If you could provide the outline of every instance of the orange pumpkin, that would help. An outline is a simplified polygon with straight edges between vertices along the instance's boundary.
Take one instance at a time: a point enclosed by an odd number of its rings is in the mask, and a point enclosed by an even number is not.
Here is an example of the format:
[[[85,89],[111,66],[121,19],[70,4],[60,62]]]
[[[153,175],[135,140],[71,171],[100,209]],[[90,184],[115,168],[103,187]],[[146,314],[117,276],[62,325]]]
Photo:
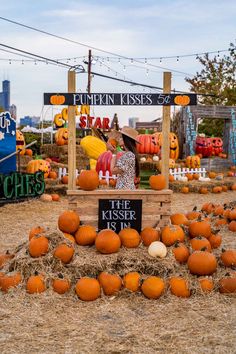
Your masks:
[[[199,193],[202,194],[208,194],[208,189],[206,187],[202,187],[199,189]]]
[[[41,234],[34,236],[29,242],[29,252],[31,257],[36,258],[40,257],[44,255],[48,252],[49,247],[49,243],[48,238],[47,238],[43,235],[39,235]]]
[[[50,103],[53,105],[63,105],[65,101],[65,96],[63,95],[59,95],[60,94],[56,95],[52,95],[50,98]]]
[[[166,246],[170,246],[174,244],[174,243],[178,241],[180,242],[184,242],[185,235],[183,229],[178,225],[169,225],[171,226],[166,226],[162,229],[161,234],[161,240]]]
[[[1,269],[4,265],[5,264],[13,258],[14,258],[14,254],[10,254],[8,250],[6,253],[0,254],[0,267]]]
[[[88,225],[83,225],[79,227],[80,228],[76,231],[75,236],[76,242],[80,245],[84,246],[93,245],[95,241],[97,234],[95,227]]]
[[[220,293],[236,293],[236,277],[223,277],[219,282],[219,289]]]
[[[98,279],[99,282],[103,290],[104,294],[109,296],[112,295],[116,294],[121,288],[122,286],[122,281],[119,275],[111,274],[104,272],[103,272],[99,274]]]
[[[200,236],[204,236],[202,237],[208,238],[210,237],[212,232],[211,231],[211,226],[209,222],[204,220],[202,221],[193,221],[189,226],[189,231],[190,237],[194,238],[195,237]]]
[[[100,285],[97,279],[90,278],[86,277],[82,278],[77,281],[75,289],[76,293],[81,300],[86,301],[91,301],[96,300],[99,296],[100,298],[101,290]]]
[[[59,294],[63,294],[70,290],[70,281],[68,279],[64,279],[63,277],[59,275],[60,276],[56,279],[53,279],[52,284],[53,290]]]
[[[203,292],[211,292],[213,290],[214,286],[213,280],[208,278],[201,278],[200,280],[199,278],[199,283],[200,287]]]
[[[29,233],[29,239],[30,241],[33,237],[42,233],[45,233],[46,230],[40,226],[39,226],[32,228]]]
[[[135,248],[139,246],[141,239],[139,234],[135,229],[129,228],[125,228],[119,232],[119,236],[122,244],[124,247],[131,248]]]
[[[99,178],[98,173],[94,170],[83,170],[78,177],[77,182],[78,180],[78,184],[82,190],[91,191],[99,187]]]
[[[157,138],[153,133],[153,135],[147,134],[142,134],[137,136],[137,140],[139,141],[139,144],[136,145],[138,153],[143,154],[156,154],[158,153],[160,149],[159,142]]]
[[[160,278],[155,276],[151,276],[144,280],[144,281],[141,287],[142,292],[147,298],[152,299],[156,299],[160,297],[163,293],[165,289],[165,284],[163,280],[163,279]]]
[[[180,193],[187,194],[189,193],[189,187],[185,186],[183,187],[182,187],[180,191],[182,192]]]
[[[33,156],[33,152],[32,149],[25,149],[25,155],[32,157]]]
[[[189,223],[189,221],[185,215],[180,213],[175,213],[170,216],[171,223],[174,225],[188,225]]]
[[[99,232],[96,238],[95,243],[96,248],[100,253],[107,254],[115,253],[119,251],[121,245],[121,241],[119,236],[113,231],[109,229],[104,229]]]
[[[193,238],[190,240],[190,244],[193,250],[201,250],[205,247],[208,252],[211,252],[211,245],[207,238],[200,236],[196,236],[198,237]]]
[[[176,260],[180,263],[186,263],[188,259],[190,254],[188,248],[182,243],[176,242],[173,249],[173,253],[174,255]]]
[[[27,292],[31,294],[37,293],[41,293],[45,291],[46,289],[44,278],[40,273],[39,276],[36,272],[36,275],[30,276],[28,280],[27,279],[26,288]]]
[[[169,282],[170,284],[170,290],[172,294],[178,297],[182,297],[185,298],[190,297],[190,292],[188,282],[186,279],[179,277],[172,277]]]
[[[51,169],[50,164],[48,161],[40,159],[36,160],[32,160],[28,162],[26,170],[27,173],[33,174],[36,172],[40,171],[44,173],[44,178],[47,178],[49,175]]]
[[[236,220],[233,220],[229,223],[228,228],[229,230],[233,232],[236,232]]]
[[[140,234],[142,241],[145,246],[149,246],[152,242],[157,241],[160,239],[160,235],[159,231],[151,227],[147,227],[143,229]]]
[[[176,97],[175,95],[174,102],[174,103],[178,105],[185,106],[189,104],[190,102],[190,97],[186,95],[177,95]]]
[[[212,248],[214,249],[220,247],[222,240],[222,239],[221,235],[212,233],[208,240],[209,240],[210,243]]]
[[[221,260],[226,267],[229,267],[236,266],[236,250],[234,249],[230,249],[228,250],[222,250],[221,259]]]
[[[68,184],[68,176],[66,175],[64,176],[62,176],[61,180],[62,184]]]
[[[56,171],[50,171],[49,174],[48,178],[55,179],[57,179],[58,176]]]
[[[160,174],[158,175],[154,175],[150,176],[149,181],[150,187],[155,190],[161,190],[166,188],[166,183],[165,176],[164,176]]]
[[[21,283],[22,279],[21,273],[17,272],[12,272],[14,273],[3,274],[1,275],[0,282],[0,289],[5,292],[9,292],[8,291],[10,288],[18,286]]]
[[[52,200],[53,201],[60,201],[60,196],[58,194],[54,193],[55,194],[51,194]]]
[[[55,136],[56,145],[60,146],[67,145],[68,145],[68,128],[59,128],[56,133]]]
[[[75,239],[74,236],[68,233],[63,232],[63,234],[65,238],[73,243],[75,243]]]
[[[187,264],[190,271],[190,273],[197,275],[210,275],[214,273],[216,271],[217,265],[216,257],[211,253],[202,251],[195,251],[189,256]]]
[[[74,211],[70,210],[66,210],[59,216],[58,221],[58,226],[61,231],[64,232],[71,234],[75,233],[78,229],[80,224],[80,219],[78,214]]]
[[[72,245],[68,245],[64,243],[60,244],[59,244],[54,251],[53,255],[55,256],[53,257],[60,259],[62,263],[66,264],[70,263],[71,260],[74,254],[74,249]]]
[[[141,278],[139,273],[135,272],[131,272],[124,275],[123,280],[124,288],[125,288],[133,292],[135,292],[139,290],[140,286],[140,278]]]

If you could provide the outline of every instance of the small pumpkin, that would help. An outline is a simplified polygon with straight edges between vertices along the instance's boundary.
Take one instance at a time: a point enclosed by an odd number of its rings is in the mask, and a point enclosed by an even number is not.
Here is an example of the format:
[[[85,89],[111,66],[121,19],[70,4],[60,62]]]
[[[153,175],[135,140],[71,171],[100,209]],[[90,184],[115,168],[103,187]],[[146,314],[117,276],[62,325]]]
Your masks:
[[[202,194],[208,194],[208,189],[206,187],[202,187],[199,189],[199,193]]]
[[[212,233],[210,237],[208,239],[210,243],[212,248],[215,249],[219,247],[220,247],[220,246],[222,242],[222,236],[217,233]]]
[[[199,279],[199,284],[202,291],[206,293],[211,292],[214,288],[214,284],[212,279],[206,278],[203,278]]]
[[[176,242],[173,249],[173,253],[175,257],[175,258],[178,262],[182,264],[187,262],[188,259],[190,254],[189,250],[186,245],[185,245],[182,243]]]
[[[161,232],[161,241],[167,246],[172,246],[175,242],[179,241],[180,242],[184,242],[185,236],[183,229],[178,225],[172,225],[168,226],[168,225],[164,227]]]
[[[236,277],[225,277],[221,279],[220,278],[219,285],[219,289],[220,293],[236,293]]]
[[[75,234],[75,238],[77,243],[82,246],[87,246],[92,245],[96,242],[95,241],[97,234],[95,227],[94,227],[90,225],[83,225],[79,227]]]
[[[140,234],[142,241],[145,246],[149,246],[152,242],[157,241],[160,239],[160,235],[159,231],[151,227],[147,227],[143,229]]]
[[[67,175],[63,176],[61,178],[61,183],[64,184],[68,184],[68,179],[69,179]]]
[[[190,240],[190,244],[193,250],[200,250],[204,248],[209,252],[211,252],[211,245],[207,238],[200,236],[196,236],[198,237],[193,238]]]
[[[32,157],[33,156],[33,152],[32,149],[25,149],[25,155],[28,156]]]
[[[60,201],[60,197],[59,194],[53,193],[55,194],[51,194],[52,200],[52,201],[56,201],[56,202]]]
[[[207,221],[203,220],[201,221],[193,221],[189,226],[189,231],[190,237],[194,238],[195,237],[200,236],[204,236],[202,237],[208,238],[211,236],[212,232],[210,223]]]
[[[236,266],[236,250],[234,249],[231,249],[227,250],[222,250],[221,257],[220,255],[221,260],[226,267],[229,267]]]
[[[61,243],[63,244],[59,244],[55,249],[53,255],[54,257],[60,259],[62,263],[66,264],[70,263],[71,260],[74,254],[74,249],[72,245],[68,245],[65,243]]]
[[[86,277],[79,279],[76,284],[75,289],[76,293],[81,300],[86,301],[93,301],[100,297],[101,292],[101,288],[99,283],[97,279]]]
[[[142,292],[147,298],[152,299],[156,299],[160,297],[163,293],[165,289],[165,284],[163,280],[163,279],[160,278],[155,276],[151,276],[144,280],[144,281],[141,287]]]
[[[120,291],[120,290],[122,286],[122,281],[119,275],[106,273],[107,272],[103,272],[99,274],[98,279],[99,282],[102,288],[105,295],[109,295],[107,296],[113,295]]]
[[[170,290],[172,294],[178,297],[181,297],[186,298],[190,297],[190,292],[188,282],[186,279],[179,277],[171,277],[169,282],[170,286]]]
[[[8,262],[13,258],[14,258],[14,254],[9,253],[9,251],[6,251],[6,253],[0,254],[0,269]]]
[[[140,287],[140,283],[141,277],[139,273],[135,272],[131,272],[124,275],[123,280],[124,288],[125,288],[133,292],[134,292],[138,291]]]
[[[122,245],[127,248],[135,248],[139,246],[141,239],[139,234],[135,229],[131,228],[123,228],[119,233],[119,235]]]
[[[44,255],[48,252],[49,247],[49,243],[48,238],[47,238],[43,235],[40,234],[35,236],[29,241],[29,252],[31,257],[36,258],[40,257]]]
[[[216,271],[217,265],[216,257],[211,253],[202,251],[195,251],[189,256],[187,264],[190,271],[190,273],[197,275],[210,275],[214,273]]]
[[[50,171],[49,174],[48,178],[56,180],[54,179],[57,179],[58,175],[56,171]]]
[[[44,193],[44,195],[43,193],[40,197],[40,200],[43,202],[52,202],[52,196],[49,194]]]
[[[236,232],[236,220],[233,220],[229,223],[228,228],[229,230],[233,232]]]
[[[52,284],[53,290],[59,294],[63,294],[69,291],[70,287],[70,281],[68,279],[64,279],[62,275],[60,274],[59,273],[59,277],[55,279],[53,279]]]
[[[40,226],[36,226],[38,227],[34,227],[30,230],[29,235],[29,240],[31,240],[34,236],[45,233],[46,230],[42,227]]]
[[[78,177],[77,182],[78,180],[78,184],[82,190],[91,191],[99,187],[99,178],[98,173],[94,170],[83,170]]]
[[[161,190],[166,188],[166,180],[164,175],[158,174],[160,175],[154,175],[150,176],[149,181],[150,187],[155,190]]]
[[[50,96],[50,103],[53,105],[63,105],[65,101],[65,96],[63,95],[61,95],[57,94],[59,95],[54,95]]]
[[[164,243],[163,243],[159,241],[155,241],[151,243],[148,248],[148,254],[152,257],[154,257],[165,258],[167,254],[167,249]]]
[[[174,225],[188,225],[189,223],[189,221],[185,215],[181,213],[175,213],[170,216],[171,223]]]
[[[189,187],[185,186],[183,187],[182,187],[180,191],[182,192],[180,193],[187,194],[189,193]]]
[[[79,227],[80,223],[80,219],[78,214],[75,211],[71,210],[66,210],[59,216],[58,221],[58,226],[61,231],[64,232],[71,234],[75,233]]]
[[[30,276],[28,280],[27,281],[26,285],[26,289],[29,294],[40,293],[44,292],[46,289],[45,280],[44,282],[44,277],[40,274],[35,273],[37,274],[35,275]]]
[[[75,243],[76,242],[74,236],[68,233],[63,232],[63,234],[65,238],[73,243]]]
[[[22,277],[20,272],[11,272],[13,273],[3,274],[2,275],[0,279],[0,289],[4,292],[8,292],[8,291],[10,288],[18,286],[21,282],[22,281]]]
[[[95,241],[95,246],[96,248],[100,253],[107,254],[115,253],[119,251],[121,245],[121,241],[119,236],[113,231],[109,229],[103,229],[105,230],[101,230],[98,234]]]

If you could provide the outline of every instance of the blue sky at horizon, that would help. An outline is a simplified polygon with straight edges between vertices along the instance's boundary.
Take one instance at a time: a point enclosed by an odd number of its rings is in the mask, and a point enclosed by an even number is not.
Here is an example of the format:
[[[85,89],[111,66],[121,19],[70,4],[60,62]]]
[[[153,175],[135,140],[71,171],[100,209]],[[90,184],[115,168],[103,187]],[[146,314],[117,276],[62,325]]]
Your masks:
[[[231,41],[235,44],[236,32],[236,4],[235,0],[218,1],[208,0],[204,1],[170,0],[165,1],[145,0],[110,1],[80,0],[45,0],[39,1],[25,0],[19,1],[9,0],[0,4],[1,16],[61,36],[126,57],[135,58],[174,56],[227,49]],[[33,115],[38,116],[42,113],[45,119],[49,119],[55,112],[43,106],[43,92],[63,92],[67,91],[67,69],[61,68],[43,63],[25,62],[14,62],[13,59],[25,59],[13,54],[0,51],[1,74],[0,80],[9,79],[11,83],[11,103],[16,104],[19,118],[25,115]],[[181,71],[178,73],[173,71],[172,80],[172,88],[188,91],[188,85],[183,78],[189,75],[193,75],[202,68],[194,57],[175,59],[163,59],[161,65],[159,60],[147,61],[157,66],[153,67],[121,59],[121,64],[116,60],[106,60],[108,55],[92,49],[93,56],[99,60],[92,66],[92,70],[108,75],[115,76],[128,79],[146,84],[162,87],[163,71],[172,70]],[[82,60],[87,57],[89,48],[67,42],[0,20],[1,43],[53,59],[81,57],[75,63],[85,65]],[[146,122],[161,116],[161,107],[93,107],[94,116],[111,117],[117,112],[122,126],[128,123],[128,117],[138,117]],[[92,92],[149,92],[149,90],[95,77],[92,80]],[[87,84],[87,74],[79,74],[76,83],[78,91],[85,92]],[[104,57],[104,62],[100,62],[100,57]],[[1,59],[12,59],[12,64],[7,60]],[[69,63],[75,64],[72,59]]]

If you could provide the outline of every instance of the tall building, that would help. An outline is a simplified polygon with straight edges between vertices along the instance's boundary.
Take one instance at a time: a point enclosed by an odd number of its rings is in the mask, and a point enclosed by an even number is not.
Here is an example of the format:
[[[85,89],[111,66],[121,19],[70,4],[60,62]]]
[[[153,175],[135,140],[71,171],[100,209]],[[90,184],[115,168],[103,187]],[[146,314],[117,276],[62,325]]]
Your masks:
[[[136,127],[136,123],[139,122],[139,118],[135,117],[131,117],[133,118],[129,118],[128,123],[129,121],[129,126],[135,129]]]
[[[40,121],[40,117],[30,116],[26,116],[22,118],[20,118],[20,126],[25,126],[36,127],[38,126]]]
[[[6,80],[5,79],[2,83],[2,92],[0,92],[0,107],[5,111],[9,111],[10,107],[10,81]]]

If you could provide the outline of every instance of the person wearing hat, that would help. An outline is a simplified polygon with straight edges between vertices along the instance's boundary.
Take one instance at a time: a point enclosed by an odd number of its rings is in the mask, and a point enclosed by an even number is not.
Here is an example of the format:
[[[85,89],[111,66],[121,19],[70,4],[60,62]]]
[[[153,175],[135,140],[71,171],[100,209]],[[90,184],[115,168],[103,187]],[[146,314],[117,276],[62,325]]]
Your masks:
[[[112,152],[111,169],[111,173],[117,175],[116,189],[129,189],[133,190],[136,189],[135,184],[135,177],[139,178],[139,163],[138,154],[136,148],[136,143],[139,143],[137,139],[138,132],[134,129],[125,125],[120,132],[121,136],[119,144],[125,151],[123,155],[117,161],[116,156],[116,150],[111,144],[107,143],[108,149]]]

